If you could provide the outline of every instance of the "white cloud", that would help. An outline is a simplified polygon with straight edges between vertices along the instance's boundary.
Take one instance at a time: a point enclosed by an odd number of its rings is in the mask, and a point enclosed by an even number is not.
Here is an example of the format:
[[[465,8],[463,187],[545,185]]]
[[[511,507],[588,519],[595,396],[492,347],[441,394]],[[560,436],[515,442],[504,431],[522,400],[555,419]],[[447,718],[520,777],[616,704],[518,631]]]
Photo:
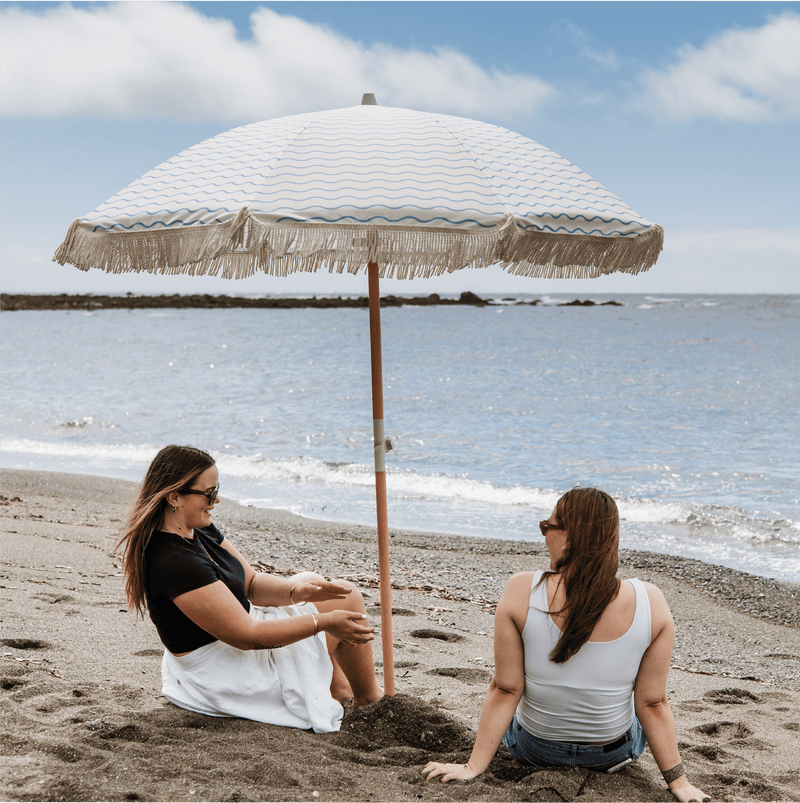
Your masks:
[[[651,70],[644,75],[645,93],[640,102],[653,112],[678,120],[700,117],[752,122],[800,118],[800,16],[792,12],[786,12],[759,28],[727,31],[698,48],[688,45],[680,50],[678,62],[662,71]]]
[[[487,70],[457,51],[448,49],[426,52],[359,43],[324,27],[260,7],[251,15],[252,39],[239,40],[230,21],[205,17],[201,12],[177,2],[120,2],[81,8],[64,5],[41,12],[13,6],[2,10],[0,90],[4,114],[25,117],[60,117],[72,115],[94,115],[119,118],[156,117],[183,120],[220,120],[242,122],[322,108],[357,105],[363,92],[374,92],[382,105],[405,106],[480,117],[529,115],[556,92],[554,88],[534,76]]]
[[[559,22],[559,27],[563,29],[571,40],[578,56],[582,58],[586,58],[595,63],[598,68],[609,71],[616,71],[620,69],[620,62],[615,52],[609,46],[602,49],[595,47],[592,36],[569,20],[564,19]]]

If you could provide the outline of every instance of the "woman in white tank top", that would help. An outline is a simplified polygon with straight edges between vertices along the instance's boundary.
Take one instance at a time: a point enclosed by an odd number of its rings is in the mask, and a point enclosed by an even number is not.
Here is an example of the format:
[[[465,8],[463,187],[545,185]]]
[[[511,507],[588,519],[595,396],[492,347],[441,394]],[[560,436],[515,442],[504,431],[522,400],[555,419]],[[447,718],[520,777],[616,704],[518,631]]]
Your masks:
[[[688,781],[679,755],[675,724],[665,692],[674,638],[674,622],[662,593],[653,585],[636,580],[620,581],[616,578],[618,567],[619,516],[614,499],[595,488],[574,488],[559,500],[549,520],[539,523],[550,554],[550,571],[520,573],[510,579],[498,604],[495,619],[495,672],[484,704],[475,745],[467,765],[428,763],[423,771],[429,780],[438,776],[443,781],[472,779],[487,768],[502,740],[517,761],[534,766],[577,766],[612,773],[640,757],[647,743],[674,797],[679,801],[708,800],[708,796]]]

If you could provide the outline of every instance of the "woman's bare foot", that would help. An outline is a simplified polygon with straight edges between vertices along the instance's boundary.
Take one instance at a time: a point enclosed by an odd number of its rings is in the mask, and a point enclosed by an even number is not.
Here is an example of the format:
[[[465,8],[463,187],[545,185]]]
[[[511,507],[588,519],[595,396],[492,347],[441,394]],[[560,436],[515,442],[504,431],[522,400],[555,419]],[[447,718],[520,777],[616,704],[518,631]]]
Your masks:
[[[381,687],[377,686],[377,691],[370,695],[366,696],[362,699],[353,699],[353,708],[370,705],[378,701],[384,697],[384,692]]]

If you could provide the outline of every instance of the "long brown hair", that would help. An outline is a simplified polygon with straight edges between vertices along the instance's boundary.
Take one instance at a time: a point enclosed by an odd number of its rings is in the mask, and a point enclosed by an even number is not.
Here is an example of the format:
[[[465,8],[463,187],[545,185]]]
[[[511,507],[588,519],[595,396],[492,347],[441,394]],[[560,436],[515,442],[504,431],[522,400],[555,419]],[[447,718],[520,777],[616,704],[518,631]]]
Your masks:
[[[566,613],[561,635],[549,656],[554,663],[565,663],[587,642],[602,613],[619,592],[620,582],[616,577],[618,566],[619,516],[616,504],[608,494],[596,488],[575,488],[563,495],[556,505],[556,517],[567,533],[565,551],[554,568],[553,573],[561,574],[565,592],[565,606],[559,613]]]
[[[213,458],[205,451],[189,446],[170,445],[161,449],[151,463],[139,488],[139,493],[127,521],[125,529],[115,548],[123,547],[123,570],[125,577],[125,588],[129,607],[142,617],[146,609],[145,588],[145,551],[154,532],[162,525],[167,504],[166,497],[171,493],[188,487],[207,469],[216,464]]]

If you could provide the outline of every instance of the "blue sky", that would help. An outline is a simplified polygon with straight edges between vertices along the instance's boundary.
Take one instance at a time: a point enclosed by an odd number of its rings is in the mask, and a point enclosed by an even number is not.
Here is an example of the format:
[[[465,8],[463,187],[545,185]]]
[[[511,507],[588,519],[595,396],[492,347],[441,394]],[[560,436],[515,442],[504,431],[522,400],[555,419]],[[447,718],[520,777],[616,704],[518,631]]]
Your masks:
[[[85,214],[157,164],[201,140],[242,124],[297,113],[359,104],[363,92],[374,91],[380,104],[441,112],[484,120],[519,132],[565,156],[666,231],[665,252],[649,273],[581,281],[520,279],[494,269],[462,271],[439,279],[384,282],[384,292],[570,293],[589,297],[595,293],[800,293],[800,3],[704,2],[217,2],[3,3],[0,9],[0,84],[2,209],[0,287],[4,292],[183,293],[366,293],[366,279],[322,274],[284,279],[260,276],[241,281],[188,277],[116,276],[54,264],[50,260],[72,220]]]

